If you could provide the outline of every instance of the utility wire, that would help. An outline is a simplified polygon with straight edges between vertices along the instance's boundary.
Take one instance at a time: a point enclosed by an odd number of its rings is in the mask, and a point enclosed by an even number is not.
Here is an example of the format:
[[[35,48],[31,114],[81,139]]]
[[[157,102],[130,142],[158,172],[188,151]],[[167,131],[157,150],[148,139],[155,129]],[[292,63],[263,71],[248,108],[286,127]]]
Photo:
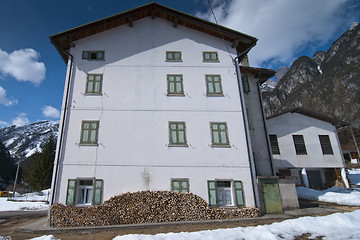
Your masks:
[[[234,61],[234,58],[232,56],[227,43],[226,44],[226,40],[225,40],[221,30],[215,14],[212,7],[210,0],[208,0],[208,4],[214,18],[217,25],[217,27],[222,39],[223,39],[225,45],[232,61]]]

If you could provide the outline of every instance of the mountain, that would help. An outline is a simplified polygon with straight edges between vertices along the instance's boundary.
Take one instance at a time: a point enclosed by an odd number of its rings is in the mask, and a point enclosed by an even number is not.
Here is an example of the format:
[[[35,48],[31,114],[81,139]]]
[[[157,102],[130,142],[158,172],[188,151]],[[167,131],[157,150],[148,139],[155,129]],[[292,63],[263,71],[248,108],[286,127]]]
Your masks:
[[[317,112],[352,123],[356,127],[360,127],[360,28],[360,24],[353,24],[350,29],[334,42],[327,52],[320,51],[314,54],[312,58],[305,56],[298,58],[285,73],[279,81],[274,89],[262,93],[264,108],[266,115],[269,116],[294,107],[300,107]]]
[[[22,159],[26,158],[30,156],[37,151],[41,151],[41,150],[48,138],[52,135],[56,139],[59,126],[59,123],[54,121],[39,121],[28,125],[20,126],[16,126],[14,125],[3,128],[0,129],[0,141],[5,145],[7,149],[10,153],[13,158],[18,159]]]

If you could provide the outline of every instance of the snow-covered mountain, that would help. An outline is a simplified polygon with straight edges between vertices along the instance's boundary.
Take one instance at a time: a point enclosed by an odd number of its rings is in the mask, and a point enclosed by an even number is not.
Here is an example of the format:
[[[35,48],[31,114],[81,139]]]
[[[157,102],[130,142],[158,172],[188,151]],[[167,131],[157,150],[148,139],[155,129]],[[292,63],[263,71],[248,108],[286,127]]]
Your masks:
[[[41,151],[42,147],[50,136],[54,136],[56,140],[59,124],[57,121],[39,121],[28,125],[18,126],[13,125],[0,129],[0,140],[6,147],[12,157],[18,159],[22,159],[26,158],[30,156],[37,151]]]

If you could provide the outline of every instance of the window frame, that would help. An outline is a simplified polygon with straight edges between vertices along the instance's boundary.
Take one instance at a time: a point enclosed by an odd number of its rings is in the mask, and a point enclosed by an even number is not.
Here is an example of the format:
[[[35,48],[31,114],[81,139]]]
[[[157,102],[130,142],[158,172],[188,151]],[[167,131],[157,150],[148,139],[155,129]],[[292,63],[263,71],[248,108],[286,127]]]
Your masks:
[[[171,147],[188,147],[186,135],[186,125],[185,121],[169,121],[168,128],[169,126],[169,142],[168,146]],[[184,142],[179,142],[179,132],[182,131],[184,132],[183,137],[184,135]],[[172,131],[175,131],[176,133],[176,142],[173,142],[172,139]],[[175,130],[170,127],[174,124],[176,125],[176,129]],[[179,129],[179,125],[182,125],[183,127],[183,129]]]
[[[68,179],[67,194],[66,194],[66,205],[68,205],[68,206],[77,206],[77,207],[92,206],[102,204],[102,201],[103,201],[103,179],[96,179],[96,178],[76,178],[76,179]],[[89,186],[91,186],[91,196],[88,199],[90,198],[90,203],[84,203],[82,202],[80,203],[79,202],[78,195],[81,193],[79,191],[84,188],[80,188],[80,183],[81,181],[91,181],[91,185],[83,185],[83,186],[87,186],[84,189],[90,189],[90,187]]]
[[[185,96],[184,92],[183,79],[183,74],[167,74],[167,96]],[[170,86],[171,81],[170,80],[171,77],[175,78],[174,79],[173,84],[174,82],[174,92],[171,92],[170,89],[171,89]],[[178,85],[175,83],[180,82],[181,90],[178,94],[176,87]],[[180,77],[180,81],[178,81],[177,82],[176,77]]]
[[[98,146],[98,142],[99,126],[99,121],[97,120],[91,121],[93,120],[83,120],[81,124],[80,145],[87,146]],[[84,125],[89,123],[90,127],[92,123],[96,123],[96,127],[95,129],[91,129],[91,127],[88,129],[84,129]],[[89,141],[83,141],[84,133],[85,130],[87,130],[89,131],[88,136]],[[95,142],[91,142],[90,140],[91,136],[91,131],[94,130],[95,130]]]
[[[85,95],[102,95],[102,90],[103,74],[87,74],[85,90]],[[95,91],[95,86],[96,82],[100,82],[98,83],[100,84],[99,91]],[[88,91],[88,86],[89,82],[92,82],[92,85],[93,91]],[[100,80],[96,80],[97,75],[98,76],[100,76]],[[94,77],[94,80],[90,80],[89,77]]]
[[[333,149],[332,146],[330,139],[330,136],[328,135],[318,135],[323,155],[334,155]]]
[[[278,155],[282,154],[280,152],[279,144],[278,143],[278,139],[276,134],[269,134],[269,140],[270,144],[271,152],[273,155]]]
[[[83,51],[82,54],[82,60],[95,61],[103,61],[105,58],[105,51],[103,50],[91,50],[89,51]],[[92,58],[92,54],[96,54],[96,58]],[[103,56],[100,58],[98,58],[98,54],[100,54]]]
[[[182,62],[182,52],[180,51],[166,51],[166,62]],[[178,59],[175,57],[177,53],[178,55],[179,53],[179,57]],[[170,54],[174,55],[173,56],[172,58],[169,58]]]
[[[226,122],[210,122],[211,141],[211,147],[217,147],[221,148],[222,147],[227,147],[225,148],[231,147],[229,139],[228,129],[227,124]],[[214,131],[218,132],[219,143],[215,143],[214,140]],[[221,132],[225,132],[226,144],[222,143],[222,139]],[[223,130],[220,129],[220,125],[224,125],[225,127],[225,129]],[[213,126],[214,126],[217,125],[218,127],[218,129],[214,129]]]
[[[213,180],[207,180],[209,206],[214,207],[228,208],[237,207],[243,207],[246,205],[245,202],[245,198],[243,184],[241,180],[230,180],[217,179]],[[218,182],[229,182],[230,184],[231,204],[229,205],[219,205],[219,201],[218,197],[219,195],[219,191]]]
[[[206,91],[206,96],[224,96],[223,92],[222,83],[221,75],[219,74],[207,74],[205,75]],[[216,90],[216,82],[218,82],[220,90],[218,93]],[[209,85],[212,85],[213,91],[214,92],[210,92]],[[217,81],[215,81],[214,77],[218,77],[219,80]]]
[[[185,193],[189,193],[190,191],[189,179],[187,178],[172,178],[171,181],[171,191],[174,192]],[[179,190],[176,190],[174,184],[175,182],[179,182]],[[180,183],[185,182],[186,182],[187,186],[186,188],[182,188],[182,184]],[[183,192],[183,190],[186,190],[186,192]]]
[[[302,135],[292,135],[293,139],[293,141],[295,149],[296,155],[307,155],[307,151],[304,139],[304,136]]]
[[[214,51],[204,51],[202,52],[203,58],[203,62],[220,62],[219,59],[218,52]],[[212,54],[216,54],[216,58],[214,59],[212,58]],[[207,59],[206,56],[208,53],[210,56],[211,57]]]

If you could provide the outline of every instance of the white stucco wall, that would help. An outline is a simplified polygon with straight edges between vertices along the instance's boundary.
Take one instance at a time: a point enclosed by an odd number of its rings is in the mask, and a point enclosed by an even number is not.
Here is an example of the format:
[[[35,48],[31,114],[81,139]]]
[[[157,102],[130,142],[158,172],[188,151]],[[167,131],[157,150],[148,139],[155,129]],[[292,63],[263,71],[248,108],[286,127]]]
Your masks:
[[[172,23],[161,19],[146,18],[135,22],[133,28],[126,25],[75,42],[75,47],[70,50],[75,59],[72,77],[69,117],[66,125],[58,178],[55,202],[65,203],[67,183],[68,179],[93,177],[104,180],[103,196],[104,200],[121,193],[144,190],[170,190],[170,178],[189,178],[190,191],[208,200],[207,180],[243,180],[246,206],[254,206],[254,202],[242,112],[234,67],[224,44],[223,40],[179,25],[175,29]],[[79,145],[82,120],[96,120],[100,122],[98,139],[98,146],[83,146]],[[168,147],[169,139],[168,121],[185,121],[188,147]],[[210,122],[227,122],[230,148],[211,148]],[[205,74],[221,74],[224,97],[206,97]],[[86,73],[103,74],[102,96],[89,96],[85,94]],[[183,74],[184,97],[167,96],[167,74]],[[105,51],[105,61],[89,61],[81,59],[82,51],[101,50]],[[182,62],[165,62],[165,51],[182,51]],[[219,62],[202,62],[202,51],[218,51]],[[149,182],[144,176],[144,172],[149,172]]]
[[[287,113],[267,120],[267,123],[269,134],[276,134],[277,136],[281,155],[273,154],[274,163],[276,168],[340,168],[344,167],[341,150],[337,136],[335,127],[330,123],[313,118],[297,113]],[[292,135],[303,135],[307,153],[307,155],[296,155],[296,153]],[[329,135],[334,155],[323,155],[318,135]]]

